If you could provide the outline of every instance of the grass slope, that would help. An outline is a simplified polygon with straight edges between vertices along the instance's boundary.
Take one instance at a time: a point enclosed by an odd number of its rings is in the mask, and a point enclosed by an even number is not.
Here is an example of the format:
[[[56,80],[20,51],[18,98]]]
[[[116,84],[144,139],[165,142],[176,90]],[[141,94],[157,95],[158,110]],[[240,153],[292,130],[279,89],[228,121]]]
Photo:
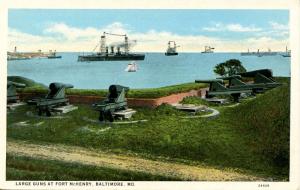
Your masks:
[[[27,106],[21,107],[8,115],[8,123],[7,136],[11,138],[31,141],[37,143],[49,142],[54,143],[62,143],[79,146],[96,148],[108,151],[136,154],[154,159],[164,159],[175,160],[190,163],[204,164],[222,168],[235,168],[259,175],[267,176],[276,180],[288,180],[289,134],[289,85],[286,84],[258,96],[254,99],[244,101],[236,107],[217,107],[221,114],[215,119],[207,118],[185,119],[179,118],[187,114],[166,105],[161,106],[155,109],[137,109],[137,113],[133,119],[147,119],[149,122],[126,125],[111,125],[92,122],[84,118],[97,120],[98,114],[86,105],[79,105],[79,110],[66,114],[64,119],[58,119],[31,117],[26,116],[25,112],[29,110],[34,111],[34,109]],[[28,125],[16,125],[22,121],[27,121]]]
[[[235,125],[248,140],[251,144],[251,151],[263,158],[263,160],[274,166],[279,173],[288,173],[289,162],[290,120],[290,89],[288,84],[267,92],[263,95],[261,95],[254,100],[244,103],[237,108],[233,109],[232,113],[239,120],[235,120],[236,124]]]
[[[38,83],[37,83],[34,81],[30,79],[24,77],[18,76],[8,76],[7,79],[9,81],[17,82],[18,83],[22,83],[26,85],[26,87],[45,88],[46,86],[42,84]]]
[[[174,85],[157,88],[134,89],[130,89],[130,90],[127,94],[128,99],[129,98],[157,98],[166,96],[177,93],[186,92],[187,92],[191,90],[196,90],[207,86],[206,84],[192,83],[183,83],[185,84]],[[19,90],[20,92],[35,93],[40,93],[45,94],[48,92],[48,88],[44,85],[42,85],[33,81],[33,80],[22,77],[16,76],[9,76],[8,79],[9,80],[17,82],[26,84],[28,88],[20,89]],[[67,89],[66,92],[69,95],[88,95],[92,96],[92,95],[105,97],[108,93],[108,86],[107,89]]]
[[[123,170],[119,170],[110,168],[102,167],[98,167],[87,165],[66,162],[54,160],[48,160],[31,158],[23,156],[16,156],[7,154],[7,160],[6,164],[7,168],[6,172],[7,180],[31,180],[29,181],[38,180],[54,180],[63,181],[68,180],[72,181],[81,180],[94,181],[98,180],[107,181],[128,181],[137,180],[144,181],[152,181],[156,180],[165,181],[169,181],[180,180],[175,178],[149,174],[141,172],[136,172]]]

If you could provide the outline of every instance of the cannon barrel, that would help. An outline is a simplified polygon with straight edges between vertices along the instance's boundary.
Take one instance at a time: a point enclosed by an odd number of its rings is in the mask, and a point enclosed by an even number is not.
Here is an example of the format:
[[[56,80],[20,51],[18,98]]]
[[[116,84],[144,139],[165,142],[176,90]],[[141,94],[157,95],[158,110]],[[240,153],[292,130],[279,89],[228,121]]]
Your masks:
[[[7,81],[7,86],[9,86],[13,85],[18,88],[24,88],[27,86],[25,84],[21,83],[13,82],[11,81]]]
[[[119,94],[124,88],[125,92],[129,91],[129,87],[127,87],[119,85],[110,85],[109,90],[110,93],[114,92],[118,92]]]
[[[242,73],[238,73],[238,75],[241,75],[243,77],[255,77],[258,73],[265,76],[266,77],[270,78],[273,77],[273,74],[271,69],[259,69],[261,70],[256,70]]]
[[[242,79],[241,75],[230,75],[232,76],[222,77],[217,78],[217,79],[228,80],[235,78],[240,79]]]
[[[212,80],[195,80],[195,83],[207,83],[220,82],[222,83],[224,81],[220,79],[214,79]]]
[[[49,89],[51,90],[63,88],[73,88],[74,86],[70,84],[59,83],[55,82],[56,83],[52,83],[49,85]]]

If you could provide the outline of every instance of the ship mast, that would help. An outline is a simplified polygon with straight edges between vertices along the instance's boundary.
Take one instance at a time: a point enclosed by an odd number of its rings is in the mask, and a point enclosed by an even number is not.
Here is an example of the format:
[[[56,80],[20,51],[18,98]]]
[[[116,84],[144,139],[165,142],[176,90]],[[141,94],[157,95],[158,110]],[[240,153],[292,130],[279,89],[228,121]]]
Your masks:
[[[175,41],[174,42],[174,52],[176,52],[177,48]]]
[[[177,47],[181,47],[179,46],[177,46],[175,41],[169,41],[168,43],[168,47],[167,52],[176,52],[177,48]],[[170,45],[173,43],[173,46]]]

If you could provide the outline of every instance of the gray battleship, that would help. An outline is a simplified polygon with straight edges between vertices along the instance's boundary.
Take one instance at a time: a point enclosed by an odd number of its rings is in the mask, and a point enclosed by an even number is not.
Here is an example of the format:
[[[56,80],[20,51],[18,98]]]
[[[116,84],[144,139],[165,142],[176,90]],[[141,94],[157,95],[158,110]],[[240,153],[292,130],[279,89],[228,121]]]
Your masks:
[[[241,55],[244,56],[256,56],[260,57],[265,56],[273,56],[277,55],[277,52],[272,52],[271,49],[268,49],[268,51],[260,51],[258,48],[257,52],[250,52],[248,48],[248,52],[242,52]]]
[[[100,50],[99,52],[88,55],[79,55],[78,57],[78,61],[119,61],[138,60],[144,60],[145,56],[145,54],[140,54],[130,53],[129,50],[129,46],[130,46],[127,35],[125,34],[126,35],[113,34],[104,32],[102,36],[101,37],[100,46]],[[106,46],[106,35],[123,36],[125,39],[124,43],[116,45]],[[125,50],[121,52],[121,48]]]

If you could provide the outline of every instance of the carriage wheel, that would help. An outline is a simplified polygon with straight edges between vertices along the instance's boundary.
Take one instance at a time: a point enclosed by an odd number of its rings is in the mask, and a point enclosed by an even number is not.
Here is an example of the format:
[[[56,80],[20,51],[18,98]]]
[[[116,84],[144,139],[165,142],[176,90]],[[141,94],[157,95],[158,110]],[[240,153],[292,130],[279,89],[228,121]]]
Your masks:
[[[110,122],[113,122],[114,120],[112,113],[109,111],[107,113],[107,117]]]
[[[239,102],[239,98],[240,94],[238,93],[236,94],[232,94],[232,95],[234,102]]]
[[[42,114],[42,110],[40,108],[38,111],[38,115],[41,116]]]
[[[100,123],[101,122],[104,121],[104,115],[103,111],[100,111],[99,118]]]
[[[47,108],[46,112],[46,116],[50,117],[51,115],[50,109],[49,111]]]

